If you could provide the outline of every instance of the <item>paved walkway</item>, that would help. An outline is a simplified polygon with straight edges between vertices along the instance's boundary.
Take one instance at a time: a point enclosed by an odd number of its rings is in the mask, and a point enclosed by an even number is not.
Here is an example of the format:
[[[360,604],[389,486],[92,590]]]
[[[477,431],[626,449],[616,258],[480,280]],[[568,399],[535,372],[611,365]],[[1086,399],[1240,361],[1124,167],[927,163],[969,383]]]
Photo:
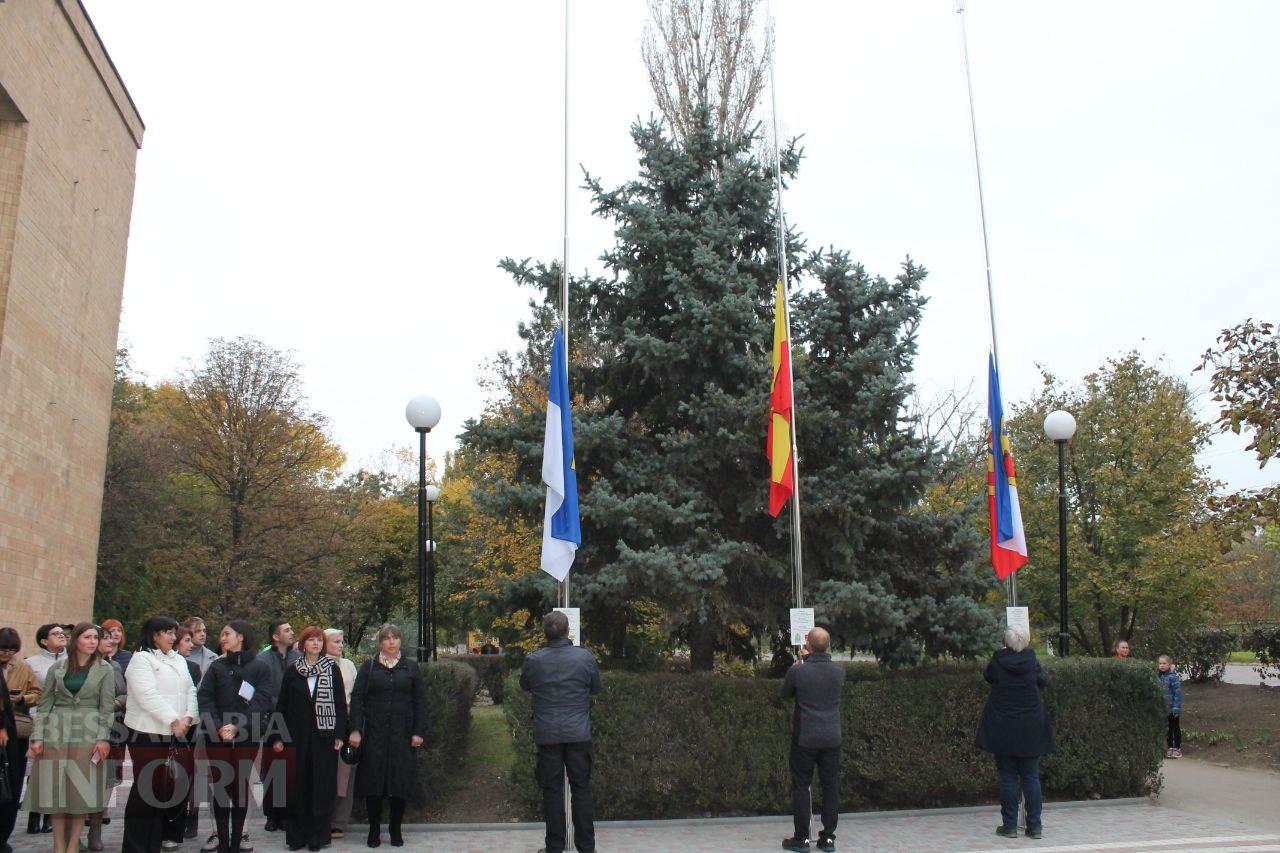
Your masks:
[[[1253,853],[1280,850],[1280,774],[1226,769],[1185,759],[1166,763],[1166,788],[1158,802],[1146,799],[1050,804],[1044,814],[1045,836],[1041,841],[1000,839],[994,835],[999,809],[988,807],[849,814],[842,816],[838,834],[842,851],[969,851],[1033,851],[1071,853],[1087,851],[1203,851]],[[708,820],[614,822],[597,825],[598,849],[604,853],[684,853],[777,851],[791,824],[786,816]],[[542,844],[541,825],[479,825],[407,826],[405,850],[470,853],[534,853]],[[283,853],[286,849],[282,833],[265,834],[256,808],[250,816],[251,839],[258,853]],[[26,816],[22,814],[12,843],[16,851],[50,851],[50,837],[25,835]],[[104,837],[106,850],[120,850],[123,812],[117,805]],[[332,851],[366,851],[363,827],[353,826],[349,838],[333,843]],[[195,840],[184,845],[181,853],[196,853],[200,845]],[[201,814],[202,834],[210,828],[207,814]],[[389,849],[384,830],[383,849]]]

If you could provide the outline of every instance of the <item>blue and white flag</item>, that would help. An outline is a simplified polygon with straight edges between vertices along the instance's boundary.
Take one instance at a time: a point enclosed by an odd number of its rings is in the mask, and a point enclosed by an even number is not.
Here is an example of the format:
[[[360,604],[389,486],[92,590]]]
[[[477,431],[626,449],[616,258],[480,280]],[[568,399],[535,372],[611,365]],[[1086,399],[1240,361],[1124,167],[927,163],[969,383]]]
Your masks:
[[[570,404],[567,377],[567,356],[561,329],[557,330],[554,338],[545,433],[542,478],[547,488],[541,563],[541,568],[560,581],[564,581],[574,561],[577,548],[581,545],[581,533]]]

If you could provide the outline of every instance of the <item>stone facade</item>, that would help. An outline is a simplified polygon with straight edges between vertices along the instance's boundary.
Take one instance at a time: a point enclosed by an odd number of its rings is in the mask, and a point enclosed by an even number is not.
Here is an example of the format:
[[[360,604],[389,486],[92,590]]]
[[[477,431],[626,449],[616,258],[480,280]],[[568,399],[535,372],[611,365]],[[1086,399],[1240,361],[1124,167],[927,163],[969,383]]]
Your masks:
[[[35,653],[34,628],[47,621],[72,622],[92,617],[97,546],[116,346],[137,158],[144,128],[141,118],[79,0],[0,0],[0,624],[16,627],[23,636],[23,656]]]

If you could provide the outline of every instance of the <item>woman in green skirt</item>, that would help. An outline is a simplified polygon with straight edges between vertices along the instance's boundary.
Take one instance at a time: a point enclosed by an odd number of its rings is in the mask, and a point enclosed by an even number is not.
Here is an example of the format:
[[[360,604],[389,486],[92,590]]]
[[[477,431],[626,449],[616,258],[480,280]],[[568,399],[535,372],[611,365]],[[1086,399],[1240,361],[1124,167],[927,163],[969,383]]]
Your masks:
[[[47,673],[31,740],[30,754],[33,760],[29,785],[33,810],[52,815],[55,853],[75,853],[86,816],[104,811],[107,790],[104,765],[109,749],[109,731],[113,720],[115,681],[112,668],[99,655],[100,628],[86,621],[73,628],[67,658],[57,663]]]

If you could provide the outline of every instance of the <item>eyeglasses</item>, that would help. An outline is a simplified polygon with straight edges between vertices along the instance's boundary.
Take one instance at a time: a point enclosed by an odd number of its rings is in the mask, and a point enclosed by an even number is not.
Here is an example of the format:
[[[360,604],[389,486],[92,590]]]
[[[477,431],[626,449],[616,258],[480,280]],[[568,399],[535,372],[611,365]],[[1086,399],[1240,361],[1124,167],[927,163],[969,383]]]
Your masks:
[[[7,654],[12,654],[16,653],[20,650],[17,648],[0,647],[0,655]]]

